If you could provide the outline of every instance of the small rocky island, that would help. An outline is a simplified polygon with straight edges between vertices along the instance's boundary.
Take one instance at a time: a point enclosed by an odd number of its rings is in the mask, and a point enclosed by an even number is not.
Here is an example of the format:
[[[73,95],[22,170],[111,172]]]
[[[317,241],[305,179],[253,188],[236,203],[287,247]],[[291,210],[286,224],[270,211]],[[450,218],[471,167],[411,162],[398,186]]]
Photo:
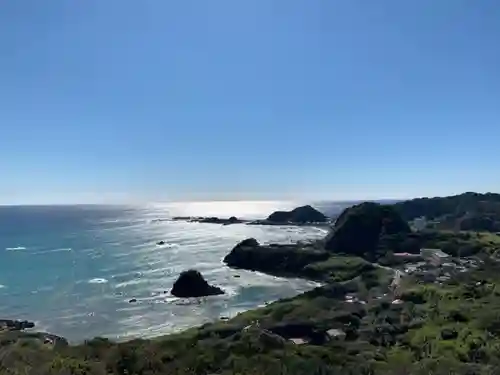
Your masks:
[[[210,285],[203,277],[199,271],[195,270],[189,270],[181,273],[179,277],[174,284],[170,293],[176,297],[184,298],[195,297],[201,297],[224,294],[224,292],[221,288],[214,286]]]
[[[325,223],[329,221],[329,218],[322,213],[309,205],[298,207],[290,211],[276,211],[269,215],[266,221],[272,223],[291,223],[296,224],[319,223]]]
[[[201,217],[181,216],[173,217],[171,221],[182,221],[200,223],[205,223],[227,225],[236,224],[259,225],[281,225],[285,226],[294,225],[311,225],[326,224],[330,223],[331,219],[316,209],[309,205],[298,207],[290,211],[276,211],[270,214],[266,219],[256,220],[248,220],[242,219],[232,216],[228,218],[210,217]]]
[[[227,225],[243,223],[247,223],[249,220],[243,220],[236,217],[232,216],[228,218],[210,217],[189,217],[179,216],[171,218],[174,221],[182,221],[202,223],[218,224]]]
[[[13,331],[21,331],[27,329],[31,329],[35,327],[35,323],[29,321],[23,320],[0,319],[0,330],[3,329]]]

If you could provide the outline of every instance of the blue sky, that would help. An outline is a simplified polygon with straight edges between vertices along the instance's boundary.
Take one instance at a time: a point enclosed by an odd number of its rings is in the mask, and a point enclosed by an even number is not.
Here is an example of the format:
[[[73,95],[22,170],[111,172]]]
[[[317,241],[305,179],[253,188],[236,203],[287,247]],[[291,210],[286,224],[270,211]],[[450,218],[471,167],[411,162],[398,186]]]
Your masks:
[[[343,1],[245,1],[223,0],[212,1],[28,0],[1,2],[0,19],[0,203],[52,203],[227,199],[354,199],[393,198],[458,193],[464,191],[500,191],[500,21],[500,4],[497,0]]]

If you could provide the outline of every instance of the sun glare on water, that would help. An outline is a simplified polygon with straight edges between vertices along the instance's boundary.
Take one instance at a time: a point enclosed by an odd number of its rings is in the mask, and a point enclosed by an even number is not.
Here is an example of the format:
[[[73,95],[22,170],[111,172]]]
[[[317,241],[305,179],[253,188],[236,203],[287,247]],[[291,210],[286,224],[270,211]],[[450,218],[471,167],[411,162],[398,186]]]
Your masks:
[[[274,211],[279,210],[288,210],[296,207],[300,203],[288,201],[206,201],[202,202],[179,202],[164,204],[155,204],[155,208],[163,208],[169,211],[172,216],[210,216],[225,217],[236,216],[240,218],[258,219],[265,218]]]

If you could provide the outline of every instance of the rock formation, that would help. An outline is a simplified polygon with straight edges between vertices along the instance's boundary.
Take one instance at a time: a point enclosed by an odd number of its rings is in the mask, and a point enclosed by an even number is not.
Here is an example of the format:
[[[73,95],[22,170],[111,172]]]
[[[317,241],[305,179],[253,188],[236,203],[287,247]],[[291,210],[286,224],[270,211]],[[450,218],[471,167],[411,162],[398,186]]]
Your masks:
[[[322,223],[327,222],[329,218],[311,206],[307,205],[305,206],[298,207],[290,211],[277,211],[272,213],[266,220],[270,222],[303,224],[310,223]]]
[[[276,275],[291,276],[303,275],[304,267],[312,263],[323,261],[329,258],[330,254],[326,251],[313,248],[312,246],[299,244],[278,244],[260,245],[253,237],[242,241],[234,247],[228,255],[224,258],[224,262],[231,267],[241,268],[251,270],[256,270]]]
[[[325,249],[337,253],[360,256],[366,259],[373,259],[378,256],[377,252],[380,239],[385,236],[410,233],[411,229],[408,225],[395,210],[392,206],[382,205],[375,203],[365,202],[344,210],[337,220],[333,228],[325,239]]]
[[[0,329],[3,327],[7,329],[7,330],[18,331],[34,328],[35,327],[35,323],[29,321],[23,320],[24,321],[16,320],[4,319],[0,319]]]
[[[248,222],[247,221],[240,219],[234,216],[228,217],[230,218],[208,217],[184,217],[180,216],[178,217],[173,217],[172,220],[175,221],[179,221],[196,222],[200,223],[219,224],[226,225],[242,223]]]
[[[195,270],[189,270],[181,273],[179,277],[174,284],[172,289],[171,294],[177,297],[187,298],[188,297],[200,297],[207,296],[224,294],[223,290],[217,287],[209,285],[207,281],[203,277],[199,271]]]

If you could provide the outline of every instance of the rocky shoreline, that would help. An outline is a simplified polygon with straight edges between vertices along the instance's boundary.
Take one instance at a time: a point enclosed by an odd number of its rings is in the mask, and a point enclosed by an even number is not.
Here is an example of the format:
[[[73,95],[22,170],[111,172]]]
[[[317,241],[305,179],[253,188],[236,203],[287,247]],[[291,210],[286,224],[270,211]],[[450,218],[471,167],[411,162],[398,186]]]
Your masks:
[[[213,224],[228,225],[239,224],[252,225],[275,226],[309,226],[323,228],[329,228],[331,225],[331,221],[325,222],[307,222],[303,223],[293,222],[282,222],[270,221],[266,219],[252,220],[234,218],[204,217],[174,217],[170,219],[160,220],[155,221],[179,221],[195,223],[204,223]]]
[[[17,331],[21,331],[27,329],[31,329],[35,327],[35,323],[30,321],[22,320],[0,319],[0,330]]]
[[[350,227],[352,223],[357,221],[356,215],[374,209],[372,205],[360,208],[354,208],[351,212],[352,220],[346,219],[345,213],[341,216],[342,220],[338,222],[331,233],[322,240],[310,242],[300,242],[293,244],[261,244],[254,239],[250,238],[240,242],[226,255],[223,261],[229,267],[261,272],[280,277],[298,277],[321,282],[326,285],[339,281],[352,279],[361,274],[373,272],[375,267],[358,254],[338,253],[327,244],[339,238],[343,241],[345,226],[349,227],[348,236],[351,230],[357,230]],[[170,294],[183,298],[216,295],[225,293],[220,288],[208,284],[197,270],[189,270],[182,273],[174,284]],[[226,220],[217,218],[197,218],[177,217],[172,220],[183,220],[216,223],[236,223],[239,219],[233,217]],[[23,331],[27,328],[33,328],[34,324],[29,322],[9,321],[7,325],[10,330]],[[375,220],[386,223],[383,211],[375,207],[378,215]],[[377,229],[378,237],[385,229],[384,224],[377,227],[378,223],[374,224]],[[306,206],[305,210],[316,215],[310,206]],[[282,212],[276,216],[284,216]],[[311,224],[305,222],[299,225]],[[369,227],[362,229],[369,231]],[[318,289],[318,293],[324,289]],[[300,294],[297,298],[302,298]]]
[[[325,283],[329,283],[352,278],[364,272],[370,272],[375,268],[358,254],[337,254],[329,243],[339,240],[339,248],[345,245],[345,236],[351,237],[351,232],[361,228],[350,227],[358,221],[357,215],[371,214],[374,220],[386,223],[391,222],[386,220],[384,210],[377,205],[369,204],[348,209],[339,217],[341,219],[325,239],[311,242],[300,242],[293,244],[260,244],[257,240],[250,238],[240,242],[226,255],[223,261],[229,267],[261,272],[280,277],[297,277]],[[181,273],[171,291],[172,295],[183,298],[216,295],[225,293],[220,288],[208,284],[197,270],[189,270]],[[281,220],[285,218],[297,218],[296,225],[312,225],[318,223],[307,221],[322,219],[325,226],[329,219],[311,206],[303,206],[288,212],[280,211],[273,213],[265,220],[257,223],[267,222],[270,218],[277,217]],[[246,222],[235,217],[224,219],[213,217],[208,218],[196,217],[175,217],[171,220],[176,220],[223,224],[232,224]],[[28,328],[34,328],[34,323],[23,321],[6,321],[5,326],[12,330],[23,331]],[[379,236],[386,227],[378,222],[374,224],[378,232],[371,235]],[[364,227],[363,231],[370,232],[370,228]],[[257,224],[254,220],[246,224]],[[272,226],[280,224],[271,221]],[[344,234],[346,226],[349,230]],[[373,209],[378,215],[372,214]]]
[[[35,323],[25,320],[0,319],[0,338],[13,339],[13,340],[24,339],[33,339],[45,345],[55,346],[59,347],[68,345],[68,342],[65,338],[55,335],[49,333],[34,331]]]
[[[454,373],[461,374],[490,373],[497,365],[499,339],[497,312],[500,308],[499,289],[500,262],[490,256],[500,251],[500,240],[494,243],[491,236],[440,232],[412,232],[405,221],[389,206],[366,203],[351,207],[342,213],[330,232],[323,240],[307,243],[287,244],[262,244],[251,238],[241,241],[223,259],[229,267],[259,271],[274,275],[298,277],[321,281],[322,285],[300,295],[275,301],[265,306],[173,334],[146,340],[138,339],[118,343],[100,337],[58,350],[43,350],[16,338],[35,338],[45,346],[46,334],[7,330],[2,337],[10,363],[15,363],[19,373],[27,373],[35,367],[56,369],[55,374],[148,374],[152,373],[191,374],[265,374],[270,373],[294,375],[313,374],[347,374]],[[462,257],[465,251],[484,257],[477,269],[451,275],[452,280],[436,283],[426,281],[419,273],[407,274],[397,270],[396,255],[412,255],[419,249],[433,249],[440,247],[451,256]],[[216,286],[209,285],[197,271],[190,270],[187,284],[190,294],[215,290]],[[442,363],[443,355],[449,355],[446,362]],[[441,371],[435,372],[436,366],[442,366]]]
[[[290,211],[276,211],[270,214],[267,218],[254,220],[242,219],[232,216],[228,218],[212,217],[184,216],[175,216],[170,219],[172,221],[179,221],[214,224],[229,225],[236,224],[259,225],[292,226],[330,226],[332,222],[332,218],[330,218],[325,215],[308,204],[307,206],[298,207]],[[152,222],[160,221],[164,221],[169,219],[156,219]]]

